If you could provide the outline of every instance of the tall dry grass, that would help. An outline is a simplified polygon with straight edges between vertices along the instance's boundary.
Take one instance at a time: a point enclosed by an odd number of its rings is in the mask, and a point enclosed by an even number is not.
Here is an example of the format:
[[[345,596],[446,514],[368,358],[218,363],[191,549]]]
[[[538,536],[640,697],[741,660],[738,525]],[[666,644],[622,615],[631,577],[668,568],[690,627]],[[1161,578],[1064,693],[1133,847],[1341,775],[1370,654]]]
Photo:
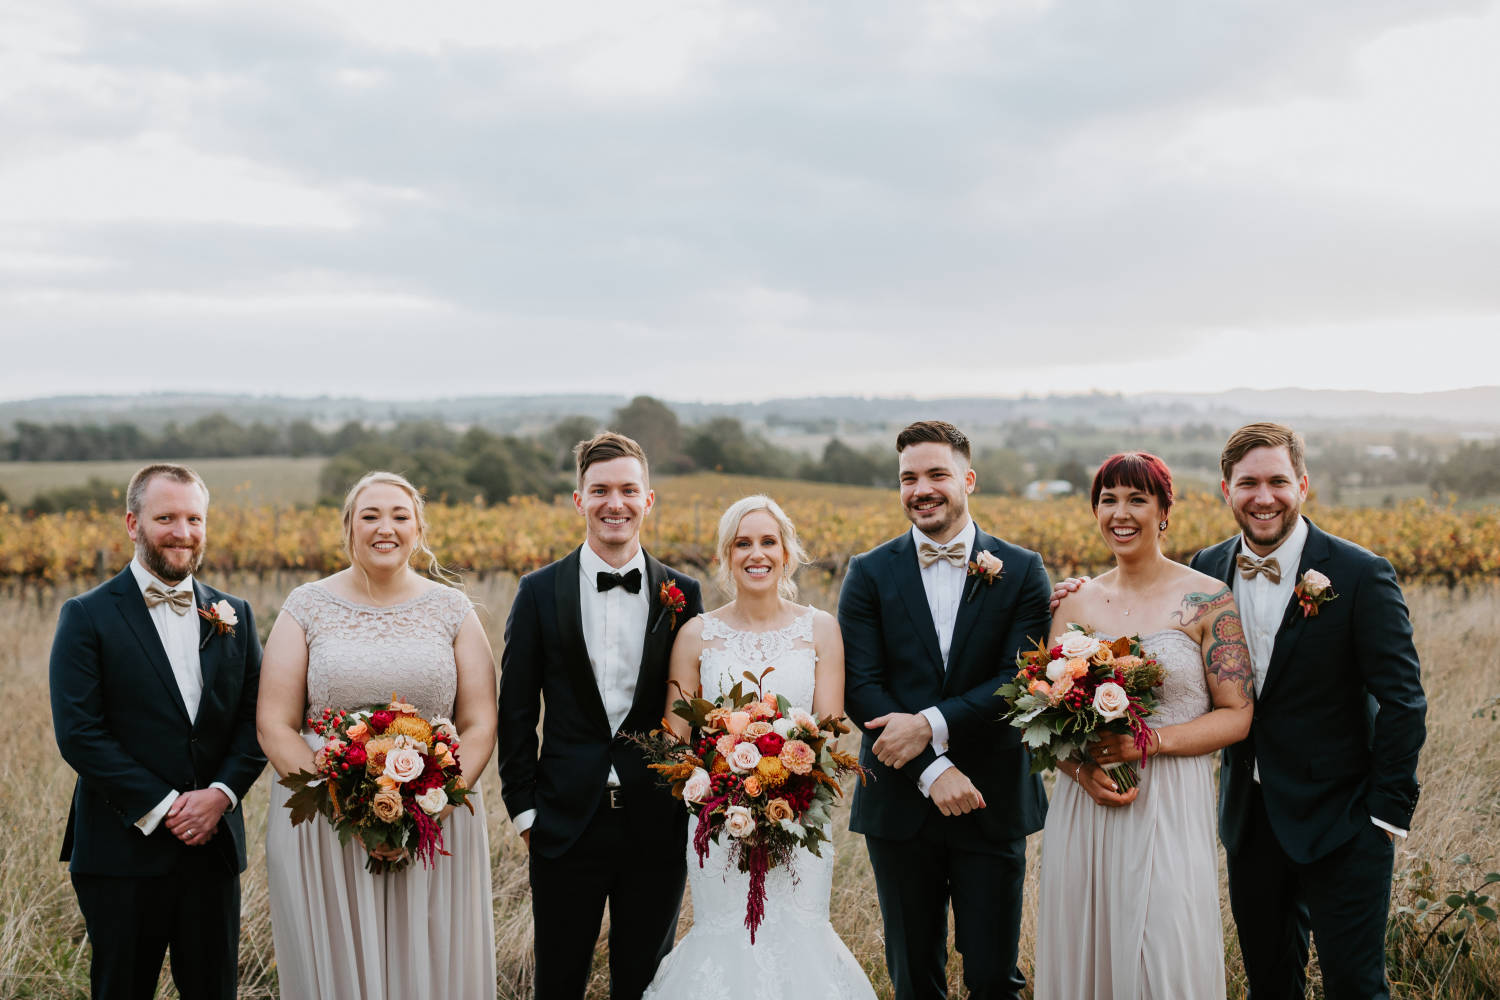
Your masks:
[[[69,998],[87,996],[88,948],[64,867],[56,861],[73,778],[53,744],[48,713],[46,663],[58,607],[80,587],[0,591],[0,682],[5,710],[0,732],[0,997]],[[1421,765],[1423,792],[1410,837],[1397,851],[1395,908],[1412,904],[1420,890],[1442,897],[1500,864],[1500,721],[1473,713],[1500,690],[1500,587],[1416,588],[1408,592],[1429,701],[1429,734]],[[1477,930],[1467,957],[1436,941],[1416,952],[1428,926],[1406,926],[1398,919],[1389,946],[1394,997],[1475,1000],[1500,995],[1500,944],[1493,925]],[[490,829],[500,999],[531,995],[529,892],[524,851],[504,815],[492,766],[483,779]],[[880,997],[891,996],[883,961],[881,926],[864,845],[846,830],[847,810],[841,810],[835,838],[837,857],[832,909],[834,925],[869,974]],[[245,802],[252,841],[250,867],[244,878],[240,995],[247,998],[276,997],[275,966],[269,924],[262,845],[267,776]],[[471,595],[479,602],[498,658],[504,619],[514,592],[514,578],[499,576],[470,583]],[[281,575],[214,581],[250,599],[264,619],[301,578]],[[1036,870],[1042,837],[1032,837],[1022,942],[1023,966],[1029,966],[1033,940]],[[1224,912],[1230,998],[1244,998],[1243,977],[1226,902]],[[836,602],[837,581],[821,578],[804,581],[804,599],[830,610]],[[608,996],[603,945],[597,954],[589,997]],[[949,980],[957,996],[962,975],[956,955]],[[689,899],[679,929],[685,931],[692,917]],[[164,974],[159,997],[174,995]],[[1452,859],[1467,852],[1474,863],[1458,865]],[[1321,996],[1314,967],[1312,996]]]

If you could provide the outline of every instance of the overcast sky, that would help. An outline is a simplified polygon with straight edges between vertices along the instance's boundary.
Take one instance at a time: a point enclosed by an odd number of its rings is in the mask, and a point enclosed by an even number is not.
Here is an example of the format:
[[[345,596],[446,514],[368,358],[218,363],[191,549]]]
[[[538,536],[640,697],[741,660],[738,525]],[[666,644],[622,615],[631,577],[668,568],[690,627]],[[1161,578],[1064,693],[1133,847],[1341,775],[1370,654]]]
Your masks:
[[[1491,0],[1072,0],[813,0],[506,0],[212,0],[4,0],[0,23],[0,397],[179,389],[398,396],[590,391],[725,401],[808,394],[996,394],[1079,389],[1204,389],[1287,386],[1425,390],[1500,383],[1500,11]]]

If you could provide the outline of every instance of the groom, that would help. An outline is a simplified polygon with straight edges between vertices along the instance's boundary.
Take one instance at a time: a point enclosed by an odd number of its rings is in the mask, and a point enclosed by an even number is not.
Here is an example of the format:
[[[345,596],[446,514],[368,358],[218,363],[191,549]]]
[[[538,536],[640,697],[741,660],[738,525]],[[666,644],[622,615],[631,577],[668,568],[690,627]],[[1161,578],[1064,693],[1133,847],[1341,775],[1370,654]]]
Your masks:
[[[1425,735],[1425,703],[1409,615],[1390,562],[1321,529],[1300,514],[1309,487],[1302,437],[1286,426],[1257,422],[1232,434],[1221,453],[1222,491],[1242,532],[1196,555],[1190,565],[1231,585],[1242,616],[1254,668],[1256,711],[1249,738],[1224,750],[1220,778],[1220,835],[1226,850],[1231,904],[1253,1000],[1304,997],[1309,931],[1316,937],[1326,998],[1388,998],[1384,966],[1384,937],[1390,898],[1395,837],[1406,837],[1418,797],[1417,760]]]
[[[640,546],[640,527],[654,504],[645,454],[633,439],[607,431],[576,447],[578,483],[573,502],[585,524],[585,543],[560,560],[522,578],[507,621],[499,697],[499,765],[504,803],[528,848],[535,937],[535,996],[541,1000],[582,1000],[606,902],[610,912],[609,957],[612,998],[639,998],[673,943],[685,881],[686,809],[655,781],[639,750],[621,734],[655,729],[663,716],[670,651],[678,628],[703,610],[698,582],[650,557]]]
[[[136,473],[127,488],[125,526],[136,548],[131,564],[113,579],[63,605],[51,653],[50,690],[54,731],[61,754],[78,775],[62,847],[92,946],[90,975],[92,997],[144,1000],[154,997],[163,957],[170,949],[173,980],[184,1000],[230,1000],[236,993],[240,900],[239,874],[247,866],[241,801],[266,763],[256,738],[255,716],[261,649],[249,605],[193,578],[203,556],[208,493],[200,477],[186,466],[150,465]]]
[[[943,421],[919,421],[897,435],[901,503],[913,529],[850,561],[837,610],[846,650],[846,710],[864,732],[859,761],[872,771],[872,781],[856,790],[849,828],[865,835],[885,929],[887,965],[897,1000],[946,997],[947,913],[951,902],[968,994],[981,1000],[1018,997],[1025,983],[1017,967],[1026,836],[1043,827],[1046,796],[1014,729],[999,720],[1004,703],[994,693],[1020,650],[1047,635],[1050,585],[1039,555],[983,533],[970,518],[966,499],[976,486],[967,437]]]

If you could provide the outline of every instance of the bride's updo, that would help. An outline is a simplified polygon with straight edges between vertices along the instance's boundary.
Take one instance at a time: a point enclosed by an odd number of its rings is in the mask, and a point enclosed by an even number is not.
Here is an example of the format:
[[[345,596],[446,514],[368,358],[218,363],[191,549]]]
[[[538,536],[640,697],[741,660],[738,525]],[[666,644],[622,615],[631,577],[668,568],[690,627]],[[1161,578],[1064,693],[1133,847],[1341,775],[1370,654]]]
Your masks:
[[[797,597],[797,587],[792,578],[798,568],[811,562],[798,539],[795,527],[783,510],[773,499],[764,495],[750,495],[732,504],[721,517],[718,528],[716,552],[715,580],[726,595],[733,595],[734,587],[729,570],[730,554],[740,523],[747,514],[762,510],[768,513],[777,524],[785,559],[781,578],[778,582],[778,593],[789,601]]]
[[[1100,496],[1104,489],[1121,486],[1139,490],[1157,499],[1162,519],[1165,523],[1174,499],[1172,477],[1169,469],[1161,458],[1147,452],[1126,452],[1112,455],[1101,464],[1093,479],[1090,496],[1092,510],[1097,510]]]

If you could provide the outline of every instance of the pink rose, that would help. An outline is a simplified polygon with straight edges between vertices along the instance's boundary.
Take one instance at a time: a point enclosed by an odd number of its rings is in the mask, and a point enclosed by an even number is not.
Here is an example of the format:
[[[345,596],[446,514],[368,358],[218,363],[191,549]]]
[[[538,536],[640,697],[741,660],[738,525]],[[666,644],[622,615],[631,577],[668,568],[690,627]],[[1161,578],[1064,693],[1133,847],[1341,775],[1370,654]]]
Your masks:
[[[791,714],[791,718],[793,722],[797,727],[806,731],[810,735],[818,732],[818,727],[817,720],[808,712],[799,708],[793,708]]]
[[[685,802],[700,803],[709,793],[711,787],[710,778],[708,772],[701,768],[695,768],[692,774],[685,783],[683,789],[683,798]]]
[[[726,723],[726,727],[729,733],[736,737],[740,736],[752,720],[748,712],[740,711],[730,712]]]
[[[735,746],[728,759],[732,770],[738,773],[745,773],[753,770],[760,761],[762,754],[753,742],[744,742]]]
[[[1104,720],[1115,720],[1125,716],[1129,705],[1129,698],[1123,687],[1113,682],[1102,683],[1096,690],[1093,701],[1093,707]]]
[[[731,754],[738,741],[733,735],[725,734],[719,737],[715,744],[715,749],[718,754],[726,758]]]
[[[753,740],[757,740],[761,737],[773,731],[771,723],[763,721],[756,721],[750,723],[745,729],[742,735],[744,739]]]
[[[387,752],[383,774],[398,782],[403,783],[413,780],[422,773],[424,766],[421,753],[413,748],[398,748]]]

